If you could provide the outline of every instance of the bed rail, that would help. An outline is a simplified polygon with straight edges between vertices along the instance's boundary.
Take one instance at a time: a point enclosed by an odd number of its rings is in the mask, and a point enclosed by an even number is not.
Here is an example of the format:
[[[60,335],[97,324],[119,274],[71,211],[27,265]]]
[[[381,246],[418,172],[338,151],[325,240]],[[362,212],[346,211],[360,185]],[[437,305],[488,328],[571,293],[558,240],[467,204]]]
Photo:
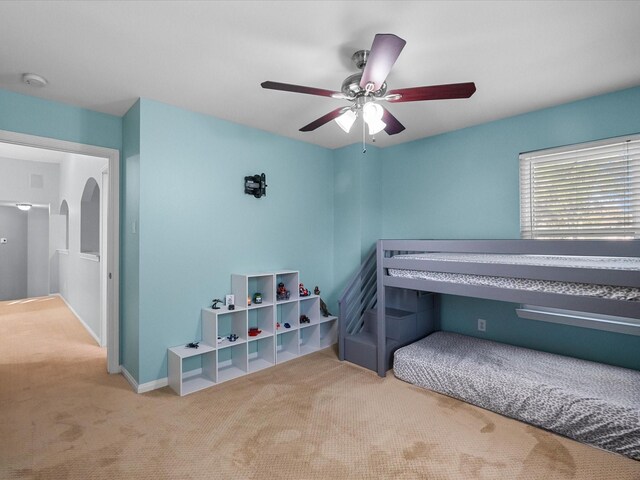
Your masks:
[[[523,265],[471,262],[418,260],[394,258],[398,252],[420,253],[427,252],[509,254],[624,257],[640,257],[640,240],[608,241],[582,240],[379,240],[377,247],[378,365],[378,375],[384,376],[386,368],[384,361],[385,326],[384,322],[385,300],[384,295],[386,286],[512,302],[640,319],[640,302],[555,293],[520,290],[490,286],[462,284],[434,280],[393,277],[387,274],[389,268],[411,270],[522,278],[527,279],[572,282],[640,288],[640,271],[594,268],[572,268],[557,266]]]

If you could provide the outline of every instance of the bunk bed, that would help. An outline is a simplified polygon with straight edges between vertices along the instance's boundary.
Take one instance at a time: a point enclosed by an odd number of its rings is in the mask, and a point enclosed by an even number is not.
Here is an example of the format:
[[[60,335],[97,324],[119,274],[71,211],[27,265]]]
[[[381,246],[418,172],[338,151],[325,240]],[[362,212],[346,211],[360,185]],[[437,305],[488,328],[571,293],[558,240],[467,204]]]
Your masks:
[[[497,300],[549,308],[626,318],[630,326],[640,332],[640,241],[536,240],[379,240],[377,247],[377,336],[378,374],[384,377],[388,364],[386,357],[386,316],[388,287]],[[640,372],[503,344],[448,332],[435,332],[423,339],[395,351],[393,369],[398,378],[555,432],[583,442],[640,460]]]

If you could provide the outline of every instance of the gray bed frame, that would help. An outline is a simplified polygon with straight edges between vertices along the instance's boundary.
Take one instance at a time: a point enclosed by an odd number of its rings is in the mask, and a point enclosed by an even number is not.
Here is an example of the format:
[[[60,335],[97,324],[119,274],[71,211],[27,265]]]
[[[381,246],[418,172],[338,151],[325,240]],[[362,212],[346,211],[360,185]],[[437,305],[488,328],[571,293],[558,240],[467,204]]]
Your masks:
[[[624,240],[618,241],[596,240],[378,240],[377,245],[377,334],[378,375],[384,377],[386,373],[385,293],[388,286],[420,291],[457,295],[578,311],[640,319],[640,302],[552,293],[517,290],[495,287],[457,284],[448,282],[388,276],[388,268],[510,277],[633,287],[640,288],[640,274],[636,271],[525,265],[443,261],[435,261],[394,258],[396,254],[430,252],[561,255],[631,257],[640,257],[640,240]]]

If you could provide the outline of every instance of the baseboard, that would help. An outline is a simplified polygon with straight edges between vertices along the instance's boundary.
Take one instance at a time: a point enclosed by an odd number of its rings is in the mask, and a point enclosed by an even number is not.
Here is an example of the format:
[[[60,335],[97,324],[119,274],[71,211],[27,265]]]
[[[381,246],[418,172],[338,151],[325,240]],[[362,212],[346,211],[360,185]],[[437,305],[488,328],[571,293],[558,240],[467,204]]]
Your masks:
[[[131,374],[128,371],[125,367],[121,365],[120,367],[121,371],[121,373],[129,383],[135,392],[138,393],[138,384]]]
[[[63,300],[63,301],[69,309],[84,327],[96,342],[98,346],[101,346],[101,342],[99,338],[92,330],[83,320],[80,316],[74,309],[60,293],[56,293],[51,296],[57,296]]]
[[[159,379],[149,382],[147,382],[138,386],[138,393],[143,393],[168,386],[168,376],[163,378]]]
[[[167,377],[148,382],[139,385],[132,375],[127,371],[125,367],[121,365],[121,372],[125,378],[130,384],[136,393],[145,393],[157,389],[162,388],[168,385],[168,379]]]

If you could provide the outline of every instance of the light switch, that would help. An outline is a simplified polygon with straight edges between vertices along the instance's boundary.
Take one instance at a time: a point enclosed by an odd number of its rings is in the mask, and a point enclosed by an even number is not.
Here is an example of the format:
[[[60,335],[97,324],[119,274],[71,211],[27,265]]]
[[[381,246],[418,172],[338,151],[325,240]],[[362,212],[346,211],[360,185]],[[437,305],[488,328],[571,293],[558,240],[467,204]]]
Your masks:
[[[8,241],[7,238],[0,238],[0,244],[7,244]]]

